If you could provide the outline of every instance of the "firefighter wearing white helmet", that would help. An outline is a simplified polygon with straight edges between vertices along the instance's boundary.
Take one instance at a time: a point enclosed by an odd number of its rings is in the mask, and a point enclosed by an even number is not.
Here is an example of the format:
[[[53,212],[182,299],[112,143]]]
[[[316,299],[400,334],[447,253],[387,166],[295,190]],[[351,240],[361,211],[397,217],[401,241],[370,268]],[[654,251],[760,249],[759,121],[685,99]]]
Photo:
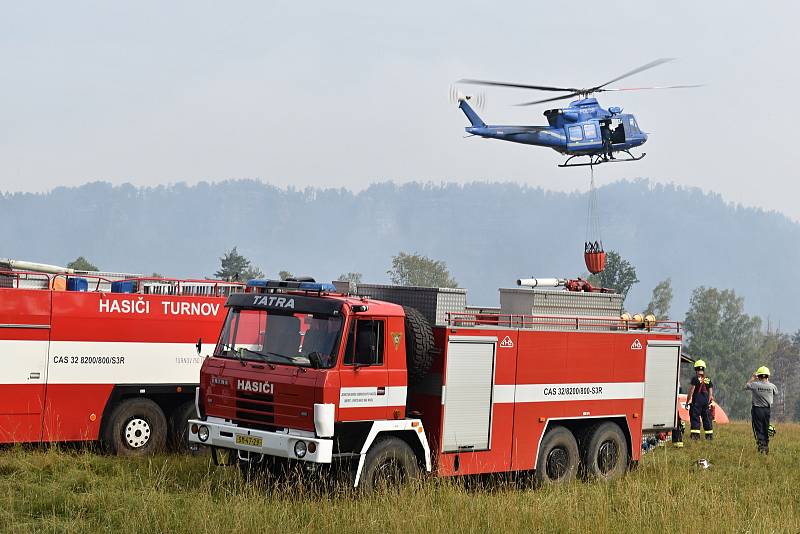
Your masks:
[[[687,396],[687,404],[689,408],[690,422],[690,435],[692,439],[700,439],[701,427],[706,439],[709,440],[713,439],[713,425],[711,411],[711,406],[714,400],[713,391],[713,382],[705,375],[706,364],[704,360],[695,360],[694,367],[696,376],[692,378]]]
[[[777,387],[769,381],[770,371],[766,366],[760,366],[745,385],[745,389],[749,390],[752,395],[751,419],[753,431],[759,452],[765,454],[769,454],[769,440],[770,434],[774,432],[770,424],[770,412],[774,397],[777,392]]]

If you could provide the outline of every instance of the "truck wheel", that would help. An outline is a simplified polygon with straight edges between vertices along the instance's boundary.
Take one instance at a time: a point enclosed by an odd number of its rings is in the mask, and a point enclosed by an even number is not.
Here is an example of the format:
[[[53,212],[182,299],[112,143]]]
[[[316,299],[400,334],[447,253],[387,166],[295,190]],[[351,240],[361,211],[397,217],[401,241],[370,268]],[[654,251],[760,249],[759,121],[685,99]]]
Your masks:
[[[582,445],[582,456],[583,470],[586,477],[604,480],[615,480],[624,475],[629,463],[628,450],[625,436],[619,426],[612,422],[604,422],[594,426],[586,433],[587,439]]]
[[[414,308],[404,306],[407,366],[408,380],[409,385],[419,383],[429,372],[433,359],[434,340],[431,327],[427,320],[419,311]]]
[[[541,443],[534,477],[537,484],[562,484],[570,482],[575,479],[579,464],[579,452],[577,443],[571,431],[562,426],[556,426],[546,433]]]
[[[359,490],[366,495],[382,489],[394,488],[405,482],[417,478],[419,471],[419,466],[412,450],[406,442],[396,437],[387,437],[376,440],[367,453],[359,482]]]
[[[103,442],[109,452],[122,456],[140,456],[152,454],[162,451],[167,441],[167,422],[163,412],[159,406],[151,400],[143,398],[135,398],[123,401],[112,410],[103,433]]]
[[[189,429],[188,420],[197,417],[195,405],[194,401],[187,401],[180,405],[171,413],[170,420],[170,440],[173,451],[185,452],[189,450]]]

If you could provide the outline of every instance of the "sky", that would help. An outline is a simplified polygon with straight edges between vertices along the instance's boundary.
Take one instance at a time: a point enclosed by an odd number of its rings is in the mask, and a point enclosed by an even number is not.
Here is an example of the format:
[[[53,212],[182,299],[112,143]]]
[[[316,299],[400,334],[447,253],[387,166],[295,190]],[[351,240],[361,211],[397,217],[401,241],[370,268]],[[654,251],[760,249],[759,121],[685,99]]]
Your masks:
[[[600,103],[634,113],[641,128],[651,134],[641,162],[601,166],[596,173],[598,184],[641,177],[718,192],[731,202],[779,211],[800,222],[798,173],[795,166],[796,142],[791,135],[791,90],[800,80],[795,64],[800,47],[795,21],[800,9],[789,3],[724,2],[343,2],[106,2],[0,2],[0,191],[42,191],[99,180],[142,185],[254,178],[281,186],[346,187],[357,191],[376,181],[512,181],[555,190],[584,190],[589,186],[587,169],[558,169],[562,157],[552,150],[464,136],[465,117],[447,97],[451,84],[461,78],[481,78],[549,85],[586,86],[601,83],[659,57],[676,57],[675,61],[620,82],[620,86],[706,84],[698,89],[600,94]],[[482,118],[490,124],[544,124],[545,105],[521,108],[512,104],[548,95],[488,87]]]

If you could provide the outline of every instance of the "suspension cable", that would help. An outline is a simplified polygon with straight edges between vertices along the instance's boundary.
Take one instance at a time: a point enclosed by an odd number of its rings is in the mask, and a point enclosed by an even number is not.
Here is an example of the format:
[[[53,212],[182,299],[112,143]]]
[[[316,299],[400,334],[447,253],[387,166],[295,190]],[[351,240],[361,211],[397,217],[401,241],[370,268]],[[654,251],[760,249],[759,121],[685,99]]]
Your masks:
[[[602,238],[599,217],[599,201],[597,188],[595,183],[593,165],[589,165],[590,169],[590,184],[588,196],[588,203],[586,229],[586,245],[585,243],[586,253],[591,251],[598,252],[603,251]]]

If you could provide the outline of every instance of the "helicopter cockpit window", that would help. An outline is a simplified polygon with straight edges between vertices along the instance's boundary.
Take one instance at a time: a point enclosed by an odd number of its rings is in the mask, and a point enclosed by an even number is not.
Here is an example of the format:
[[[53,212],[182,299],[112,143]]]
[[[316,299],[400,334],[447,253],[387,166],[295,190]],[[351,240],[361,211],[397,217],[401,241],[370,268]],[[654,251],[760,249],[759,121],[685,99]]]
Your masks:
[[[569,128],[569,135],[570,141],[578,141],[583,139],[582,130],[581,126],[573,126]]]
[[[596,138],[597,136],[597,132],[596,128],[594,124],[585,124],[583,127],[583,131],[585,138],[589,139]]]

